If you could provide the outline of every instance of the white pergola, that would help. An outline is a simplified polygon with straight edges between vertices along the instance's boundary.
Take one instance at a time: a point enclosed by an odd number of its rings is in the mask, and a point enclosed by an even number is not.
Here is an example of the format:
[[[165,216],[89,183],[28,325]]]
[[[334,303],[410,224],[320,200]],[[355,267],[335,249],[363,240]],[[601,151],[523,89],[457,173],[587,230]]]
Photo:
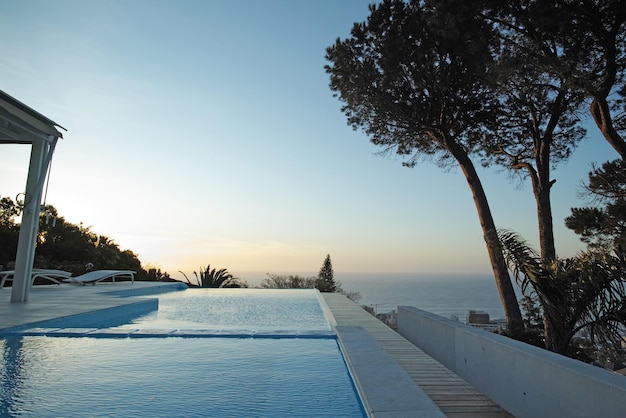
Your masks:
[[[62,134],[57,129],[63,127],[0,90],[0,143],[25,144],[31,144],[30,164],[27,177],[23,208],[15,266],[15,272],[11,296],[11,302],[27,302],[31,285],[31,276],[33,267],[41,206],[42,192],[48,170],[58,138],[62,138]]]

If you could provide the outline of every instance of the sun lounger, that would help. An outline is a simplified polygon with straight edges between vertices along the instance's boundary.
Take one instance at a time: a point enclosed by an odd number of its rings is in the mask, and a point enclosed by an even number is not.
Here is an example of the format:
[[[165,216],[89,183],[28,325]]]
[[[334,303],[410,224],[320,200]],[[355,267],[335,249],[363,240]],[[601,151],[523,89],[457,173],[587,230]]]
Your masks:
[[[64,282],[84,285],[89,284],[95,285],[98,282],[108,279],[111,279],[114,283],[116,280],[116,278],[130,278],[131,283],[134,283],[134,279],[135,271],[123,270],[95,270],[76,277],[70,277],[63,280]]]
[[[42,278],[59,285],[61,284],[61,280],[66,279],[71,277],[72,274],[73,273],[61,270],[43,269],[33,269],[31,275],[31,286],[37,278]],[[5,271],[0,271],[0,289],[2,289],[6,282],[12,282],[14,279],[15,270],[7,270]]]

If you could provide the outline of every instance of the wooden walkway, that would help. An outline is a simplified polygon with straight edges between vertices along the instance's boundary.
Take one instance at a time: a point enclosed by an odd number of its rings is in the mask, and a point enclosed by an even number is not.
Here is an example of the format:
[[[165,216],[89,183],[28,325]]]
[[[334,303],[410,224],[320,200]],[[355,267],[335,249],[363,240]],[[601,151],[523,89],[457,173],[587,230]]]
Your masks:
[[[366,330],[381,346],[409,375],[436,404],[447,417],[454,418],[509,418],[513,417],[490,399],[464,380],[445,367],[363,309],[340,294],[334,293],[322,293],[322,294],[338,325],[359,326]]]

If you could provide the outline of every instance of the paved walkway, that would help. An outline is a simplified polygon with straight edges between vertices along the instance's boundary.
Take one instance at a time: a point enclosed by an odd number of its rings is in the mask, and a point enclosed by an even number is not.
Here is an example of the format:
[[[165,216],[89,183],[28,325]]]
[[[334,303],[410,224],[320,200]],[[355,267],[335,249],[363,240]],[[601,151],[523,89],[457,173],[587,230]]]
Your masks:
[[[366,330],[395,361],[399,365],[404,369],[412,379],[434,402],[447,417],[454,418],[508,418],[512,416],[464,380],[445,367],[363,309],[340,294],[332,293],[321,293],[334,316],[338,326],[347,325],[361,327]]]

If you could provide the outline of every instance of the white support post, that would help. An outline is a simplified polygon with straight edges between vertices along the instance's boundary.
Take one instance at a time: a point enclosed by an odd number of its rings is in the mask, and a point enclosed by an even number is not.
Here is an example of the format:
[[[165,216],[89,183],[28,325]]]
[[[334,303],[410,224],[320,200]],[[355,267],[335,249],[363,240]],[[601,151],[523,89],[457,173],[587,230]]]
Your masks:
[[[42,138],[37,138],[33,141],[32,146],[26,189],[15,264],[15,271],[11,296],[11,302],[27,302],[31,285],[31,280],[39,223],[40,207],[44,182],[56,143],[57,138],[51,136],[46,139]]]

